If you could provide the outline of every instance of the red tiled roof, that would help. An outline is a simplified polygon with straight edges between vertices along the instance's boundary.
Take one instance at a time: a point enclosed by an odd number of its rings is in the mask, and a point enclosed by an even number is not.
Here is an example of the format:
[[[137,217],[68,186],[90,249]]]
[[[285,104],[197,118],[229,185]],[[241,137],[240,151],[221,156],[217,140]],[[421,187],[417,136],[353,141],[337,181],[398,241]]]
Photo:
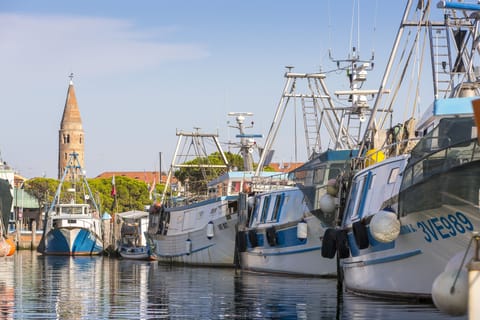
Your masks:
[[[277,172],[285,172],[283,173],[289,172],[303,165],[305,163],[299,162],[283,162],[281,163],[270,163],[268,166],[275,170]]]
[[[143,181],[148,184],[155,182],[158,183],[159,172],[155,171],[115,171],[111,172],[103,172],[95,178],[112,178],[113,176],[118,177],[127,177],[133,179],[140,180],[138,181]],[[162,183],[166,183],[167,176],[162,173]]]

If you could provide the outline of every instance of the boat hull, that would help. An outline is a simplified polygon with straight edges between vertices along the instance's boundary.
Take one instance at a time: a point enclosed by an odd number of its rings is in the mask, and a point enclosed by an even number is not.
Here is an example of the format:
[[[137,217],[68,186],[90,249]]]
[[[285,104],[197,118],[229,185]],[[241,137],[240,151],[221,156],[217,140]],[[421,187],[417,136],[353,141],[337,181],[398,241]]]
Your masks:
[[[235,229],[237,221],[236,216],[229,220],[222,218],[212,222],[218,228],[215,233],[215,236],[210,239],[206,236],[207,226],[187,233],[167,236],[152,236],[155,249],[155,259],[161,262],[165,262],[178,264],[233,267],[235,264],[234,258],[235,248]],[[189,240],[191,244],[191,248],[187,243]]]
[[[403,213],[404,216],[400,217],[401,231],[397,239],[390,243],[379,243],[374,240],[368,227],[369,247],[359,251],[352,231],[348,232],[349,244],[352,256],[342,260],[345,286],[347,290],[370,295],[391,296],[417,299],[431,299],[432,285],[438,275],[445,271],[447,264],[460,261],[465,253],[472,236],[472,231],[480,229],[479,195],[480,183],[480,161],[474,161],[467,164],[433,176],[402,191],[399,196],[399,208],[408,207],[408,213]]]
[[[336,260],[323,258],[321,254],[321,248],[322,244],[319,235],[323,233],[323,228],[317,218],[312,216],[304,220],[308,227],[308,235],[306,239],[297,239],[297,223],[293,224],[275,225],[275,231],[278,244],[272,246],[268,244],[266,233],[266,229],[260,230],[256,234],[258,246],[253,247],[249,241],[246,251],[241,253],[241,261],[242,269],[249,271],[286,274],[306,276],[335,277],[337,272]]]
[[[56,255],[79,256],[100,255],[103,251],[103,246],[101,238],[93,232],[84,228],[54,228],[48,232],[45,238],[45,250],[41,253],[48,255]]]
[[[145,260],[149,261],[151,260],[155,260],[151,253],[149,246],[131,247],[125,246],[121,246],[118,251],[121,257],[125,259],[141,260]]]

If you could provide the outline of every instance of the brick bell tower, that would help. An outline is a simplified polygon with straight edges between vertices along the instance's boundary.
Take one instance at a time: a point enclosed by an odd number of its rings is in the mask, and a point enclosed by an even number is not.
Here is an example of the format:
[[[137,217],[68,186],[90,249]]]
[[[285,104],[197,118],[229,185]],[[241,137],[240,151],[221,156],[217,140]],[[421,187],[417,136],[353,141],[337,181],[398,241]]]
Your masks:
[[[82,125],[82,122],[73,84],[73,74],[70,74],[70,80],[64,109],[59,132],[58,173],[58,179],[61,179],[70,158],[70,154],[74,152],[78,153],[78,159],[82,168],[84,168],[84,133]],[[70,178],[67,174],[66,179]]]

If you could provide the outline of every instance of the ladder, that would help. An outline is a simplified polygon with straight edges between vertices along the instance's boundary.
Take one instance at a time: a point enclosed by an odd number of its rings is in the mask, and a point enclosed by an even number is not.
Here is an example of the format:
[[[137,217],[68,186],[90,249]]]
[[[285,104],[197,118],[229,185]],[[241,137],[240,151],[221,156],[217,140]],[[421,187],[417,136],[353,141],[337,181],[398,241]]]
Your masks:
[[[447,32],[449,31],[444,27],[434,26],[430,25],[428,29],[430,42],[431,57],[431,61],[433,77],[434,94],[435,98],[445,98],[449,96],[453,86],[453,74],[465,69],[463,62],[458,55],[459,59],[455,64],[454,71],[452,68],[450,38]],[[458,41],[463,41],[463,37],[460,29],[457,37]]]

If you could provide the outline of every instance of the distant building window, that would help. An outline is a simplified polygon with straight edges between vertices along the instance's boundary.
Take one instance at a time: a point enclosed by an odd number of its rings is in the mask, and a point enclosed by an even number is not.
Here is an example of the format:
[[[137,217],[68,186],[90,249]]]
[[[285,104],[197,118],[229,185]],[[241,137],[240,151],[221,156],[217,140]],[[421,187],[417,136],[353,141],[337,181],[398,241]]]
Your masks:
[[[70,143],[70,136],[68,133],[67,138],[66,140],[68,141],[65,143]]]
[[[81,145],[82,143],[82,135],[80,135],[79,142]]]
[[[66,144],[67,142],[67,138],[65,134],[63,136],[63,143]]]

